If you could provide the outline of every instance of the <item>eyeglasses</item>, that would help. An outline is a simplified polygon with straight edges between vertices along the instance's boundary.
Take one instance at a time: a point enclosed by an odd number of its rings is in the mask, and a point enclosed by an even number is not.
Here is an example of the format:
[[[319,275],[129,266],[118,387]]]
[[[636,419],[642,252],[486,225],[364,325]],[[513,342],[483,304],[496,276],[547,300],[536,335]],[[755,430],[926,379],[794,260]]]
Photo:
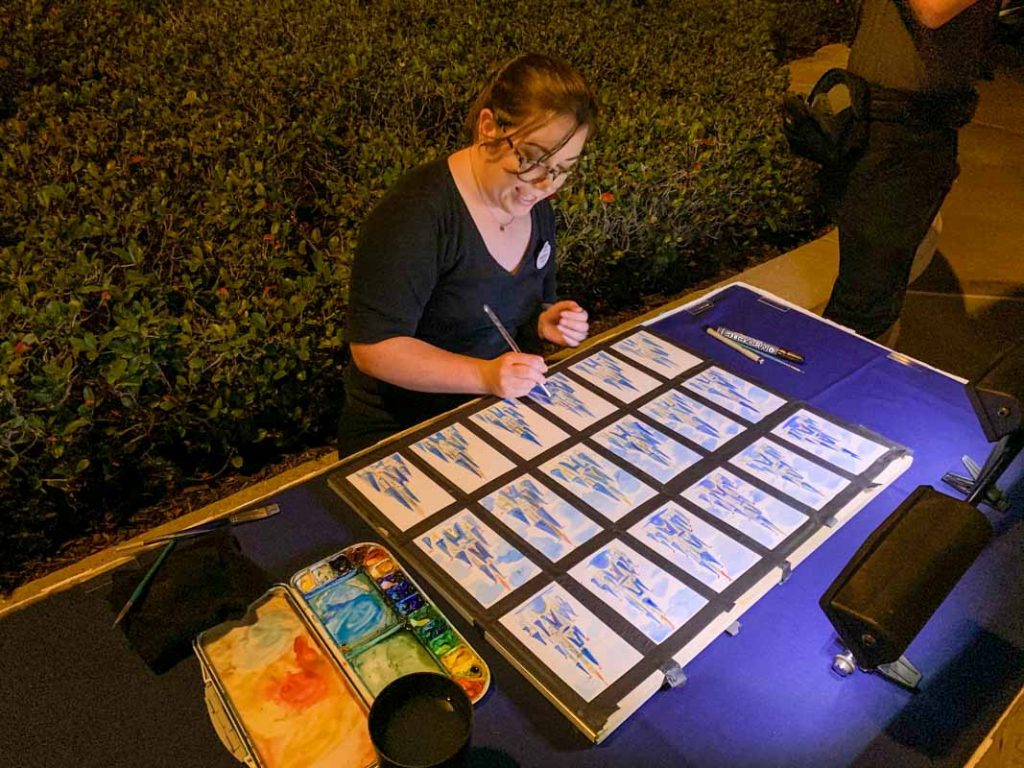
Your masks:
[[[522,181],[535,184],[547,180],[554,184],[561,178],[566,179],[571,175],[573,169],[565,169],[553,168],[538,160],[532,160],[523,155],[516,146],[511,137],[504,137],[515,155],[519,164],[519,170],[513,173]]]

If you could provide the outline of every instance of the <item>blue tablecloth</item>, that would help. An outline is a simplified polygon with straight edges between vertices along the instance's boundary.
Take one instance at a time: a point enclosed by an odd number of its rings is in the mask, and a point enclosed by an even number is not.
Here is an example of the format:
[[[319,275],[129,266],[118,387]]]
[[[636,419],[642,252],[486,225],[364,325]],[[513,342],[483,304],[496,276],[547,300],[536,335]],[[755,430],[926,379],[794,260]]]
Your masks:
[[[1021,526],[1022,488],[1017,484],[1010,513],[990,513],[998,535],[908,649],[908,655],[925,675],[920,692],[913,694],[871,674],[839,679],[829,667],[837,648],[834,631],[817,604],[821,594],[865,538],[915,487],[924,483],[953,494],[940,482],[943,471],[963,471],[959,458],[966,453],[981,462],[992,447],[984,437],[961,382],[919,364],[892,359],[885,350],[799,310],[778,304],[746,286],[734,285],[711,296],[711,307],[698,314],[680,310],[654,323],[652,328],[748,377],[912,448],[914,459],[910,469],[799,566],[787,582],[775,588],[744,615],[740,635],[718,638],[688,666],[685,686],[657,694],[601,745],[591,746],[566,719],[465,625],[456,621],[493,667],[494,686],[477,710],[473,743],[505,752],[524,766],[737,766],[962,765],[1024,682],[1024,531]],[[276,496],[287,514],[237,532],[246,552],[279,578],[369,533],[320,477]],[[724,325],[805,353],[803,374],[769,362],[757,366],[704,333],[707,325]],[[1005,476],[1020,477],[1020,461]]]

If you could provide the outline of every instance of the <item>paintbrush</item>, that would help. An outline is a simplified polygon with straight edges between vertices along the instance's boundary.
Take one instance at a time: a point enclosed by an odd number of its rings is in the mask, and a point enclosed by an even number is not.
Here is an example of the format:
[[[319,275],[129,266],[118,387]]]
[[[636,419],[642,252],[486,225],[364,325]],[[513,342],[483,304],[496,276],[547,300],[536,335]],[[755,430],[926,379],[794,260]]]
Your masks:
[[[516,353],[521,353],[520,349],[501,321],[488,305],[484,303],[483,308],[484,312],[495,326],[512,351]],[[543,382],[537,385],[548,399],[552,399],[551,394]]]
[[[141,542],[140,546],[148,546],[153,544],[195,537],[220,528],[242,524],[271,517],[280,512],[279,504],[270,504],[241,512],[206,523],[201,524],[175,532],[152,538]]]
[[[280,510],[279,504],[270,504],[241,512],[203,524],[198,525],[173,533],[143,541],[135,546],[147,546],[164,542],[164,547],[150,568],[140,581],[112,624],[112,628],[116,627],[141,597],[169,554],[174,548],[179,540],[198,536],[217,529],[263,519],[277,514]]]
[[[177,542],[176,540],[170,540],[163,549],[152,565],[140,581],[116,617],[111,627],[115,628],[128,613],[134,605],[141,597],[157,572],[167,557],[174,548]]]

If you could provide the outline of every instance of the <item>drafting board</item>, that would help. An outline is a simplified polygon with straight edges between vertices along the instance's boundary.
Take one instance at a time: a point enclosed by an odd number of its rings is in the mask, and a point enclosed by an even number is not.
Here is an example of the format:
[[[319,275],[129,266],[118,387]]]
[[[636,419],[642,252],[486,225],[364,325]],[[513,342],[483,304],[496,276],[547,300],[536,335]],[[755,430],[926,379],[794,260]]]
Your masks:
[[[634,327],[550,368],[548,398],[537,391],[517,402],[482,398],[344,462],[329,478],[330,485],[396,550],[592,741],[602,740],[743,613],[912,463],[908,449],[771,390],[644,327]]]

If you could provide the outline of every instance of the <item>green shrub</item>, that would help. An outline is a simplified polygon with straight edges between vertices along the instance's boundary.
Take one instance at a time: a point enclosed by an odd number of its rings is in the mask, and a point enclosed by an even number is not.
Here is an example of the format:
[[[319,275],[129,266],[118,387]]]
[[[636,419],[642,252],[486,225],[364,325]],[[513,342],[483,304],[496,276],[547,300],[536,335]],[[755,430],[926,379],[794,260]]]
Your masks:
[[[772,26],[772,37],[779,57],[786,61],[812,53],[824,44],[839,42],[852,43],[861,0],[769,0],[771,9],[775,16]]]
[[[404,169],[458,147],[465,111],[492,66],[526,49],[554,52],[574,62],[595,84],[605,112],[599,133],[576,182],[558,195],[563,290],[599,310],[621,308],[651,290],[678,289],[743,261],[751,250],[804,237],[814,225],[808,168],[788,156],[775,115],[786,78],[777,60],[777,7],[768,0],[659,2],[533,0],[496,8],[458,1],[220,0],[13,0],[0,15],[0,558],[5,573],[102,517],[117,519],[199,477],[258,465],[266,456],[330,440],[339,409],[348,270],[358,223]]]

